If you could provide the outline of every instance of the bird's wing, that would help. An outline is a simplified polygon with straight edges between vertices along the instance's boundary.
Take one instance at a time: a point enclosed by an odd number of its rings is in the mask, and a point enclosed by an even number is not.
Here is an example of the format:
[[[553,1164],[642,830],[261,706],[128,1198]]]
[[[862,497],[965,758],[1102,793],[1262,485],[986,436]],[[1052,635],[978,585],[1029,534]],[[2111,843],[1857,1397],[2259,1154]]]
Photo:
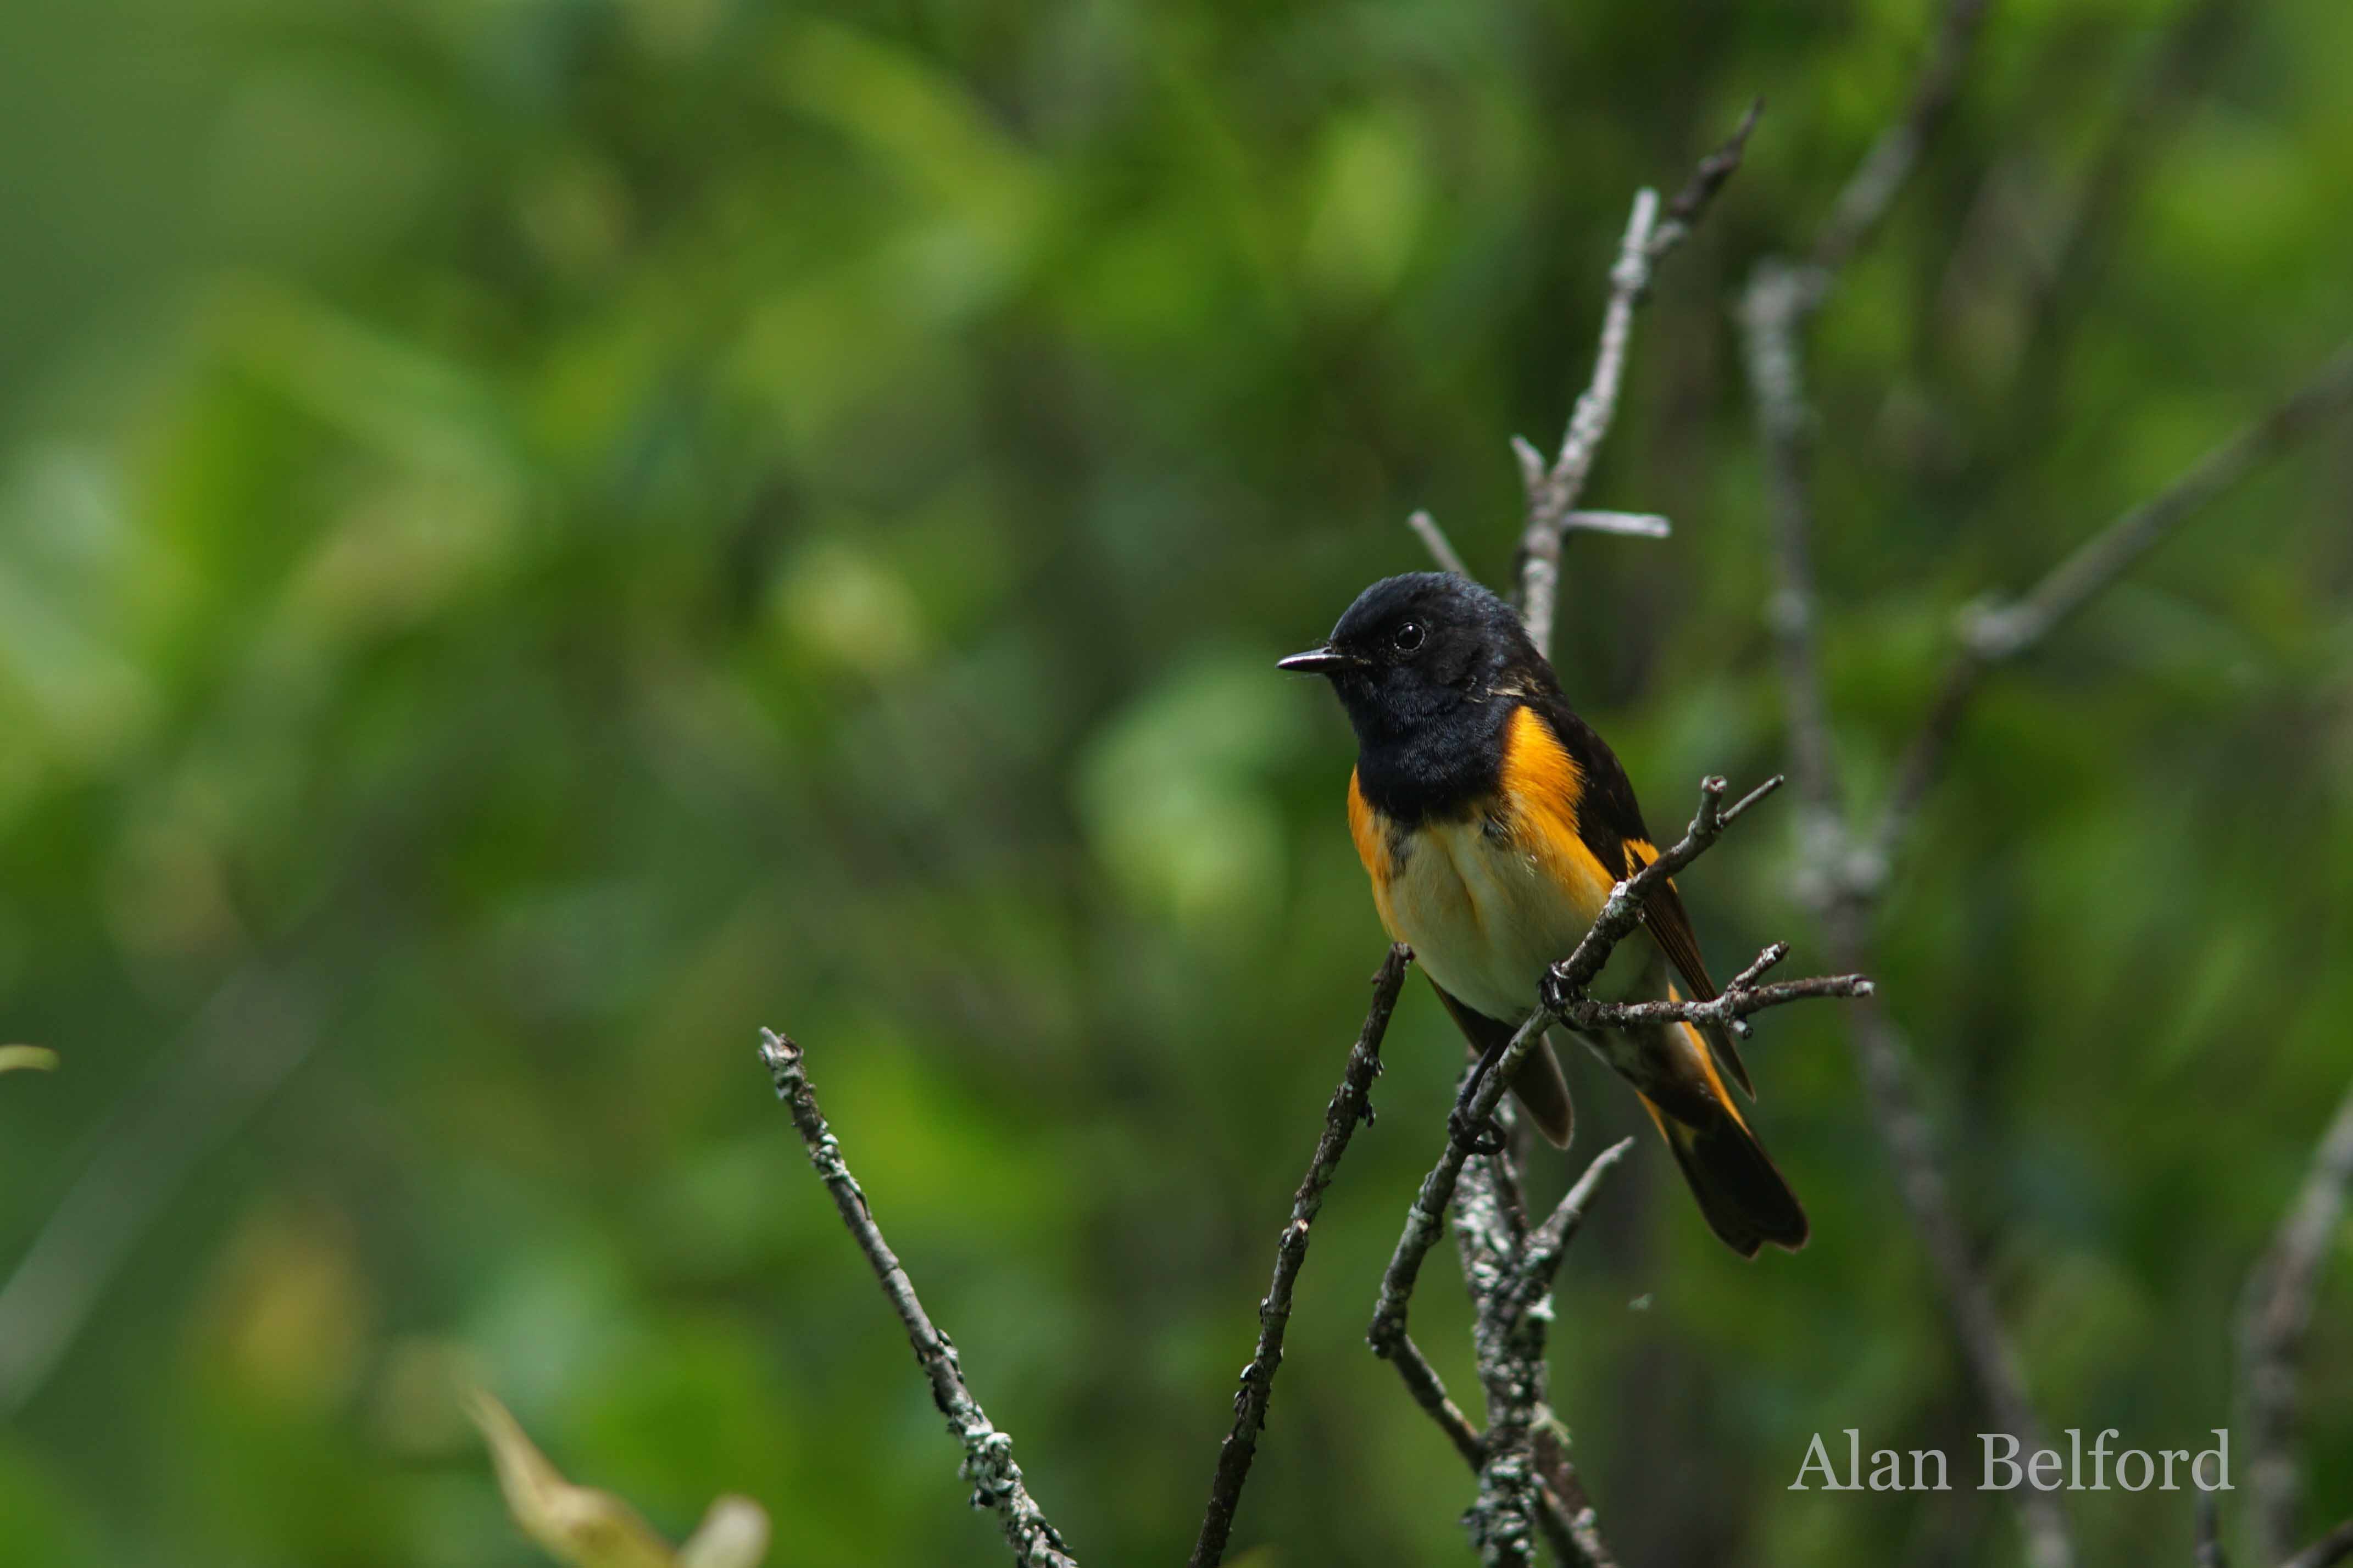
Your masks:
[[[1528,701],[1575,765],[1577,795],[1572,813],[1580,838],[1604,868],[1616,868],[1617,876],[1630,876],[1657,858],[1636,796],[1620,763],[1602,738],[1557,696],[1549,694]],[[1695,1001],[1712,1001],[1720,994],[1702,958],[1688,911],[1671,879],[1645,900],[1644,927],[1675,968]],[[1728,1031],[1716,1025],[1701,1029],[1723,1070],[1754,1099],[1754,1087]]]

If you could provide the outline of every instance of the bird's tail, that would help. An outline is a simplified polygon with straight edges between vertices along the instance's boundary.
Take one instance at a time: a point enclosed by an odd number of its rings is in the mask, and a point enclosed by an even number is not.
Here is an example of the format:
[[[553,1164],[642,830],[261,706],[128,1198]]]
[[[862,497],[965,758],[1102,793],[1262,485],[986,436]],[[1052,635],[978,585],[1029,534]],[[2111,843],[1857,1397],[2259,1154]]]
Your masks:
[[[1744,1258],[1754,1258],[1765,1241],[1794,1252],[1807,1243],[1810,1226],[1799,1201],[1733,1104],[1719,1077],[1712,1070],[1707,1073],[1709,1094],[1703,1099],[1686,1099],[1670,1112],[1645,1094],[1641,1100],[1673,1154],[1708,1224],[1721,1240]]]

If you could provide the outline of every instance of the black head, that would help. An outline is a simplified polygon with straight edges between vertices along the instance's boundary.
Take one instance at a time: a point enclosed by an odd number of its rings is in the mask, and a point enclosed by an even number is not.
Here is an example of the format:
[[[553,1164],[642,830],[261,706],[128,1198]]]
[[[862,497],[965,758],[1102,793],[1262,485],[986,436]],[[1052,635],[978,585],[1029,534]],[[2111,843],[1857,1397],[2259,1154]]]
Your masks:
[[[1500,699],[1555,689],[1551,669],[1528,639],[1516,614],[1491,591],[1451,574],[1420,573],[1385,579],[1366,589],[1341,618],[1324,647],[1281,660],[1280,668],[1327,676],[1345,707],[1363,747],[1407,739],[1430,727],[1456,728],[1474,710],[1501,708]]]

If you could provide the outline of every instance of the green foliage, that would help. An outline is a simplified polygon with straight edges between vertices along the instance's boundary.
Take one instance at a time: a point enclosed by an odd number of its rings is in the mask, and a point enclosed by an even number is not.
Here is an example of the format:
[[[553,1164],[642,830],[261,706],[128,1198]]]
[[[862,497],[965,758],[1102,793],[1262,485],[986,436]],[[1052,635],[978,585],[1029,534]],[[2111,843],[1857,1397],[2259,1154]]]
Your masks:
[[[1801,244],[1905,89],[1927,15],[1919,0],[1797,5],[750,4],[750,0],[98,1],[0,9],[0,1034],[57,1047],[71,1069],[0,1087],[0,1261],[24,1253],[115,1106],[192,1046],[188,1024],[232,975],[269,973],[324,1009],[312,1055],[174,1186],[53,1375],[0,1437],[0,1563],[491,1566],[528,1563],[471,1432],[429,1394],[463,1372],[673,1541],[721,1491],[766,1508],[780,1563],[996,1563],[920,1379],[762,1082],[755,1026],[789,1027],[881,1218],[1046,1505],[1088,1563],[1173,1560],[1191,1536],[1276,1233],[1382,945],[1340,816],[1348,742],[1325,693],[1272,672],[1375,575],[1421,565],[1402,518],[1427,504],[1480,570],[1502,574],[1517,512],[1506,435],[1555,430],[1588,365],[1610,253],[1636,185],[1673,186],[1758,91],[1771,101],[1745,167],[1639,323],[1625,406],[1588,497],[1673,518],[1668,542],[1571,540],[1559,664],[1665,825],[1708,771],[1752,780],[1778,765],[1758,469],[1724,304],[1758,253]],[[1883,970],[2048,1422],[2193,1448],[2227,1415],[2231,1298],[2345,1079],[2353,835],[2353,446],[2340,427],[2226,499],[1980,702],[1894,885]],[[2018,587],[2262,405],[2348,331],[2353,9],[2330,0],[2249,7],[2168,76],[2169,3],[2003,4],[1954,123],[1815,334],[1826,664],[1856,786],[1873,793],[1929,693],[1953,613],[1984,591]],[[2004,1500],[1788,1492],[1812,1432],[1974,1455],[1974,1407],[1830,1017],[1784,1011],[1750,1047],[1766,1131],[1816,1220],[1810,1250],[1744,1268],[1707,1239],[1647,1132],[1567,1263],[1554,1376],[1605,1519],[1631,1563],[2013,1562]],[[1377,1106],[1318,1225],[1241,1542],[1300,1565],[1461,1561],[1457,1461],[1360,1343],[1378,1268],[1429,1159],[1461,1047],[1418,985],[1398,1015]],[[1698,867],[1685,893],[1719,972],[1784,935],[1812,972],[1779,804]],[[2306,1444],[2317,1529],[2353,1496],[2353,1260],[2341,1244],[2312,1339]],[[2184,1495],[2079,1499],[2089,1561],[2187,1560]],[[1575,1063],[1586,1148],[1639,1127],[1624,1094]],[[1444,1268],[1419,1306],[1443,1373],[1469,1376]],[[2114,202],[2078,199],[2123,124],[2139,150]],[[2042,300],[2080,209],[2099,224]]]

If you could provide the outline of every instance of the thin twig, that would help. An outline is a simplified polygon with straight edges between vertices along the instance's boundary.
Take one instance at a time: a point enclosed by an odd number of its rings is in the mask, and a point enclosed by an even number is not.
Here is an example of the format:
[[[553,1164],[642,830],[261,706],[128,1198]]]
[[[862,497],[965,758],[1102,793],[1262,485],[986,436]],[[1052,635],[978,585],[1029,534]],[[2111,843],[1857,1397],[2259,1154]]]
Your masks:
[[[228,1141],[311,1055],[323,1037],[315,997],[278,967],[255,960],[217,990],[186,1033],[163,1054],[150,1080],[132,1093],[96,1136],[85,1163],[0,1289],[0,1415],[20,1409],[37,1394],[76,1341],[113,1277],[204,1159]]]
[[[2133,89],[2110,123],[2102,150],[2088,160],[2049,239],[2035,248],[2020,311],[2021,355],[2009,400],[2011,429],[2031,436],[2050,427],[2067,384],[2064,366],[2071,340],[2094,314],[2084,308],[2129,226],[2126,218],[2167,152],[2196,121],[2200,100],[2238,57],[2237,44],[2262,8],[2251,0],[2180,0],[2159,39],[2148,50]],[[1970,258],[1959,258],[1950,276],[1965,281],[1972,270]],[[2000,242],[2013,247],[2014,234]]]
[[[2353,1088],[2349,1089],[2315,1149],[2306,1178],[2265,1254],[2251,1271],[2242,1300],[2239,1337],[2241,1386],[2250,1442],[2249,1503],[2258,1562],[2285,1560],[2298,1538],[2303,1481],[2294,1443],[2304,1339],[2312,1319],[2321,1268],[2345,1208],[2348,1184],[2353,1182]]]
[[[1959,646],[1926,721],[1906,751],[1873,838],[1876,860],[1886,864],[1934,782],[1968,703],[1989,668],[2028,653],[2097,594],[2111,585],[2184,522],[2266,462],[2353,404],[2353,342],[2347,343],[2270,409],[2212,448],[2163,490],[2126,510],[2074,551],[2018,600],[2007,605],[1976,606],[1965,616]]]
[[[1739,168],[1746,142],[1762,115],[1766,101],[1761,98],[1754,99],[1728,140],[1702,160],[1682,190],[1669,201],[1652,236],[1650,251],[1653,264],[1665,257],[1689,235],[1722,187]]]
[[[1527,494],[1527,520],[1521,544],[1519,572],[1523,618],[1537,651],[1549,653],[1563,531],[1616,411],[1636,305],[1647,289],[1651,269],[1651,241],[1658,207],[1658,194],[1647,187],[1637,192],[1611,277],[1611,294],[1605,311],[1594,371],[1589,384],[1577,399],[1557,458],[1537,477],[1526,443],[1518,444]]]
[[[1637,192],[1611,277],[1592,377],[1576,401],[1557,455],[1548,465],[1532,443],[1514,437],[1526,499],[1526,516],[1515,570],[1523,617],[1532,642],[1540,652],[1550,653],[1563,532],[1575,527],[1659,536],[1646,528],[1630,530],[1604,520],[1621,514],[1579,512],[1576,506],[1618,407],[1634,313],[1649,291],[1658,264],[1688,236],[1717,192],[1738,167],[1743,149],[1762,106],[1754,103],[1728,141],[1702,162],[1661,223],[1658,195],[1648,187]]]
[[[1799,1000],[1828,998],[1868,998],[1875,994],[1873,983],[1862,975],[1851,973],[1807,978],[1742,988],[1726,988],[1715,1001],[1680,1000],[1635,1003],[1605,1003],[1585,998],[1564,1010],[1563,1020],[1580,1031],[1600,1028],[1631,1029],[1652,1025],[1681,1022],[1730,1024],[1763,1010]]]
[[[2291,1559],[2282,1564],[2282,1568],[2328,1568],[2353,1556],[2353,1519],[2348,1519]]]
[[[1029,1493],[1011,1453],[1012,1438],[991,1425],[965,1382],[956,1348],[928,1319],[907,1274],[888,1245],[821,1112],[807,1078],[801,1048],[786,1037],[763,1029],[759,1054],[849,1231],[865,1255],[931,1383],[934,1402],[965,1454],[958,1473],[973,1484],[972,1502],[995,1511],[1019,1568],[1077,1568],[1062,1540]]]
[[[1569,1458],[1565,1441],[1550,1423],[1539,1424],[1533,1436],[1532,1447],[1540,1475],[1544,1478],[1547,1510],[1540,1518],[1551,1544],[1564,1562],[1585,1568],[1617,1568],[1617,1559],[1599,1531],[1597,1512]]]
[[[1954,1206],[1930,1125],[1918,1105],[1907,1054],[1894,1028],[1873,1000],[1865,999],[1847,1014],[1851,1038],[1875,1124],[1889,1152],[1899,1191],[1937,1280],[1954,1332],[1994,1422],[2031,1452],[2046,1447],[2041,1424],[2028,1395],[2022,1367]],[[2055,1568],[2073,1559],[2065,1519],[2046,1496],[2020,1500],[2031,1562],[2039,1568]],[[1833,943],[1856,938],[1833,936]]]
[[[1564,1195],[1546,1220],[1532,1232],[1522,1254],[1513,1293],[1522,1302],[1534,1302],[1550,1289],[1567,1245],[1577,1234],[1591,1199],[1602,1181],[1633,1146],[1634,1139],[1627,1136],[1600,1152]]]
[[[1430,1415],[1475,1473],[1484,1460],[1483,1441],[1462,1411],[1449,1395],[1439,1374],[1409,1336],[1400,1331],[1387,1357],[1395,1365],[1413,1399]]]
[[[1643,538],[1662,539],[1672,536],[1672,526],[1668,519],[1659,514],[1578,509],[1568,513],[1567,524],[1570,530]]]
[[[1826,275],[1837,272],[1873,232],[1904,188],[1926,148],[1948,114],[1958,92],[1987,6],[1987,0],[1947,0],[1926,59],[1915,83],[1911,100],[1904,115],[1883,131],[1840,194],[1812,251],[1812,264]]]
[[[1811,545],[1812,520],[1808,467],[1810,423],[1799,342],[1802,323],[1820,294],[1808,271],[1768,258],[1757,265],[1740,306],[1746,374],[1756,407],[1766,472],[1767,510],[1772,531],[1775,591],[1767,611],[1784,692],[1791,760],[1799,798],[1799,863],[1810,876],[1837,863],[1841,854],[1838,778],[1816,640],[1817,614]],[[1806,902],[1820,903],[1820,889],[1800,889]]]
[[[1373,979],[1373,1001],[1328,1105],[1324,1130],[1296,1192],[1291,1217],[1280,1237],[1270,1289],[1260,1304],[1260,1333],[1253,1357],[1241,1374],[1232,1426],[1220,1448],[1208,1502],[1189,1564],[1191,1568],[1213,1568],[1223,1560],[1237,1509],[1267,1416],[1274,1377],[1279,1370],[1294,1285],[1307,1253],[1310,1229],[1358,1123],[1371,1121],[1370,1089],[1381,1068],[1379,1050],[1411,962],[1410,949],[1394,943]]]
[[[1475,581],[1471,572],[1430,512],[1426,510],[1417,510],[1408,518],[1409,525],[1422,541],[1440,569],[1470,581]]]
[[[1617,884],[1579,943],[1567,959],[1555,965],[1546,980],[1556,995],[1575,995],[1600,973],[1616,944],[1639,925],[1647,899],[1717,840],[1724,829],[1758,802],[1776,792],[1785,780],[1775,774],[1727,808],[1721,805],[1727,784],[1722,777],[1709,776],[1701,782],[1701,802],[1683,837],[1634,875]]]

